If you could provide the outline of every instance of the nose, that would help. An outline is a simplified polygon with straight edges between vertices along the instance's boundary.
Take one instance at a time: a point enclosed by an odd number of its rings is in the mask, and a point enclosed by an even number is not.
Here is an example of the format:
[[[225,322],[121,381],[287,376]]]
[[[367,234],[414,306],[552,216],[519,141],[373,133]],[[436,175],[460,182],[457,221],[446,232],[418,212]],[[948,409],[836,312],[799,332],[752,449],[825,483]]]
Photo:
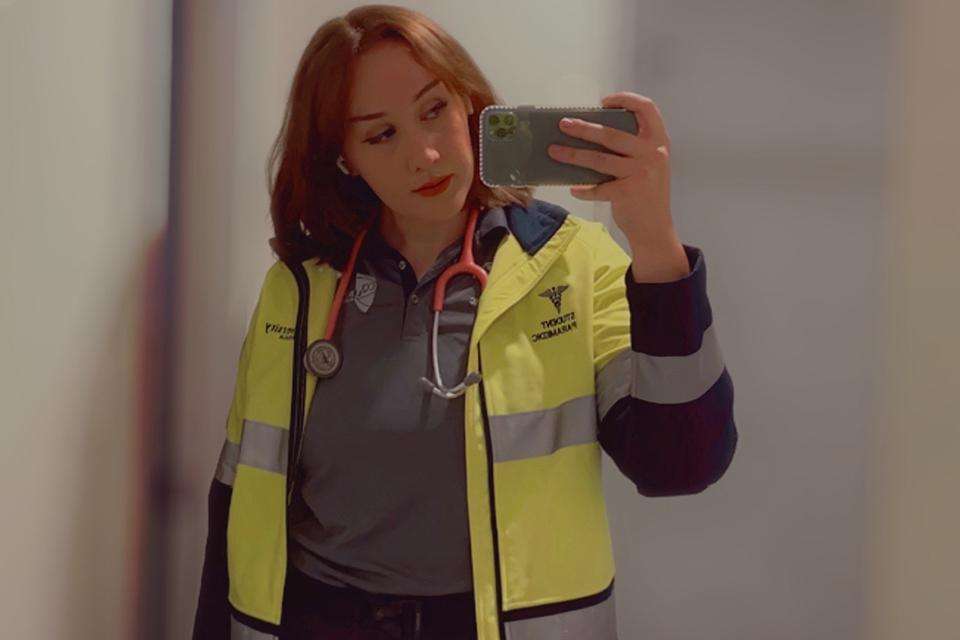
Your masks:
[[[409,163],[409,168],[412,173],[428,171],[433,167],[440,158],[440,154],[435,143],[435,134],[431,132],[425,132],[413,137],[411,142],[412,148],[408,153]]]

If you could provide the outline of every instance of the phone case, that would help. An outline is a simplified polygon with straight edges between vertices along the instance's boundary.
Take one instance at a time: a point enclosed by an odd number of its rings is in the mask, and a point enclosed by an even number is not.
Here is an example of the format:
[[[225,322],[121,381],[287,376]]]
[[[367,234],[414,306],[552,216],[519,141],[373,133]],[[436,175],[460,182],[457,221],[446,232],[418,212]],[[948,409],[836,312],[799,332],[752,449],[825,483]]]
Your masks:
[[[605,146],[566,134],[559,127],[559,120],[565,116],[601,124],[635,134],[638,129],[635,113],[623,108],[562,107],[490,105],[483,109],[479,117],[479,156],[481,182],[490,187],[515,187],[549,185],[586,185],[607,182],[615,177],[588,168],[553,159],[547,153],[548,146],[552,144],[616,153]]]

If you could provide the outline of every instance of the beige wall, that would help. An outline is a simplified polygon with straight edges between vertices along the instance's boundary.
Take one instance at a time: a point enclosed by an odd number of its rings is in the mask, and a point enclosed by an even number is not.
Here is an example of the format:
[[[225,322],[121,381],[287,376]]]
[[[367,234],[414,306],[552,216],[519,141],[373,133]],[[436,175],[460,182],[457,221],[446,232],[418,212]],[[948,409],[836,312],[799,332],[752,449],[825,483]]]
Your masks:
[[[883,357],[880,398],[875,408],[876,435],[871,452],[873,464],[867,482],[871,511],[869,535],[865,540],[867,625],[865,637],[878,640],[914,638],[951,638],[960,636],[960,496],[960,336],[960,288],[956,258],[960,239],[960,208],[957,196],[958,158],[960,154],[960,89],[952,62],[960,57],[954,28],[960,21],[960,5],[948,2],[903,3],[898,11],[898,64],[900,81],[891,86],[890,150],[886,188],[892,206],[884,246],[883,274],[888,284],[876,314],[883,331],[878,347]]]
[[[169,1],[36,2],[0,1],[0,302],[0,402],[5,410],[0,436],[0,637],[85,640],[128,637],[134,609],[134,519],[139,478],[136,448],[157,417],[153,383],[159,383],[155,340],[166,310],[156,302],[167,213],[171,30]]]

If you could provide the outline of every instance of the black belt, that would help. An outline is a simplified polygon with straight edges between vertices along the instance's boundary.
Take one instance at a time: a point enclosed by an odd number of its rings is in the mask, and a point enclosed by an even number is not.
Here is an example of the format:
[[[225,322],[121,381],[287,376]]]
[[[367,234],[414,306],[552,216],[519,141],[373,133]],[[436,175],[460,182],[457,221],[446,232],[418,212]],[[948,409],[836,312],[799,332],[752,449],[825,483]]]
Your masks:
[[[301,572],[289,564],[284,599],[284,619],[295,618],[298,611],[306,611],[337,623],[379,627],[400,634],[395,636],[404,640],[420,640],[425,618],[433,629],[461,637],[475,637],[476,626],[473,591],[437,596],[416,596],[372,593],[353,587],[339,587],[325,583]]]
[[[399,618],[402,632],[402,639],[420,640],[422,631],[422,609],[423,601],[419,599],[411,599],[401,598],[386,604],[372,604],[372,615],[374,620],[379,621],[392,618]]]

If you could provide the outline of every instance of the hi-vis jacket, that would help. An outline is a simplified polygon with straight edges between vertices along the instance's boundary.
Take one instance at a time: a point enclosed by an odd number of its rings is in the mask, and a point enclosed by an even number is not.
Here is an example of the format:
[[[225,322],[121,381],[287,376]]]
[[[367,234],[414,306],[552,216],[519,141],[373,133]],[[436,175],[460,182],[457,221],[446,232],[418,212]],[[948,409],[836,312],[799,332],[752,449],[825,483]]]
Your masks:
[[[722,359],[705,290],[705,267],[700,249],[684,245],[693,272],[678,282],[637,284],[629,271],[631,259],[599,223],[586,221],[553,204],[536,199],[528,209],[510,204],[506,210],[511,231],[499,246],[478,306],[468,353],[467,371],[478,371],[483,379],[466,390],[464,422],[469,527],[478,640],[615,640],[614,561],[601,478],[601,447],[644,496],[694,494],[717,481],[729,466],[738,437],[733,420],[733,386]],[[303,426],[317,380],[302,364],[305,346],[322,337],[340,273],[329,265],[276,262],[267,272],[241,351],[233,399],[226,423],[226,436],[210,492],[210,523],[194,638],[270,638],[279,635],[287,560],[287,505],[294,489]]]

